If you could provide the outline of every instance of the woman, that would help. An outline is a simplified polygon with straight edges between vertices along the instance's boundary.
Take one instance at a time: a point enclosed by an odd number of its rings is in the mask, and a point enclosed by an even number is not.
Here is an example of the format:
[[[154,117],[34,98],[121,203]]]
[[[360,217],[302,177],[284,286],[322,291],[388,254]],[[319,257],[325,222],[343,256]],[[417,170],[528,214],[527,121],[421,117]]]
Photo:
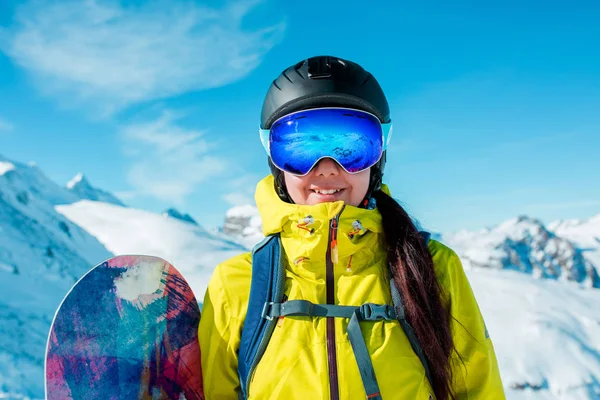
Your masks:
[[[385,149],[391,134],[391,121],[387,99],[375,78],[356,63],[332,57],[314,57],[288,68],[273,82],[264,101],[261,119],[261,138],[268,154],[272,174],[257,184],[256,197],[265,235],[278,235],[285,261],[284,297],[288,305],[311,304],[309,313],[263,313],[264,318],[279,320],[247,381],[239,377],[238,366],[249,361],[239,357],[241,337],[248,309],[252,272],[252,254],[244,254],[217,266],[207,290],[199,331],[206,399],[233,399],[238,397],[254,399],[338,399],[361,398],[408,399],[504,399],[504,395],[493,346],[467,278],[456,253],[435,240],[426,241],[401,206],[391,196],[381,181],[386,159]],[[372,318],[362,304],[376,304],[382,318]],[[352,329],[353,317],[334,314],[350,309],[361,327]]]

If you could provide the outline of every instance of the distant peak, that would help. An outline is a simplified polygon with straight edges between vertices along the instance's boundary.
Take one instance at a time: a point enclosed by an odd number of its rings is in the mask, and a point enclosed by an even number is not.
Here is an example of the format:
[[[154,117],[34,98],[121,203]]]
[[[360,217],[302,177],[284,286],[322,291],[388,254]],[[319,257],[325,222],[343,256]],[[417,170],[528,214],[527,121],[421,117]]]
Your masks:
[[[0,161],[0,176],[1,176],[10,171],[16,169],[15,165],[13,163],[5,161]]]
[[[74,178],[73,178],[67,183],[66,188],[71,189],[78,185],[83,184],[89,185],[89,184],[82,172],[80,172],[76,174]]]
[[[544,224],[538,219],[529,216],[524,214],[523,214],[508,220],[502,224],[500,225],[517,225],[526,223],[527,224],[531,224],[539,226],[544,226]]]
[[[104,202],[114,204],[121,206],[125,206],[119,199],[110,193],[92,186],[83,173],[79,172],[66,184],[66,188],[71,192],[76,194],[81,199]]]
[[[162,215],[166,217],[170,217],[176,219],[196,225],[198,225],[197,221],[196,221],[188,214],[183,214],[174,208],[169,208],[162,213]]]

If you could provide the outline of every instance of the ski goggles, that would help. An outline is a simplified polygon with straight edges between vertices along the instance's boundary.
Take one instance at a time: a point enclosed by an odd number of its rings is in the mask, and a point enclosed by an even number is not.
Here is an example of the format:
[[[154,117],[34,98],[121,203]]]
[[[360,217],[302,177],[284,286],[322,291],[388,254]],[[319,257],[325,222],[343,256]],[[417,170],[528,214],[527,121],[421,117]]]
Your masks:
[[[309,173],[316,164],[323,158],[333,158],[347,173],[357,173],[368,169],[377,163],[386,149],[392,133],[392,123],[382,124],[375,115],[359,110],[343,108],[318,108],[300,111],[289,114],[275,121],[269,130],[260,129],[260,136],[263,146],[269,155],[274,165],[279,169],[295,175],[303,176]]]

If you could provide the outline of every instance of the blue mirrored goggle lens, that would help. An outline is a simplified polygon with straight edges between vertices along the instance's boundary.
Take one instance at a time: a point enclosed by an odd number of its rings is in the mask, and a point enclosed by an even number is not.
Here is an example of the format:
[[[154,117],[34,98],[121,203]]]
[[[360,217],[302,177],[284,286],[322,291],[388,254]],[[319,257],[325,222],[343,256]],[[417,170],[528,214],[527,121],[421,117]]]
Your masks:
[[[333,108],[303,110],[286,116],[273,123],[269,135],[268,150],[274,165],[283,170],[298,175],[306,175],[321,158],[329,157],[335,160],[349,173],[355,173],[368,169],[379,161],[384,149],[384,135],[381,124],[375,115],[356,110]]]

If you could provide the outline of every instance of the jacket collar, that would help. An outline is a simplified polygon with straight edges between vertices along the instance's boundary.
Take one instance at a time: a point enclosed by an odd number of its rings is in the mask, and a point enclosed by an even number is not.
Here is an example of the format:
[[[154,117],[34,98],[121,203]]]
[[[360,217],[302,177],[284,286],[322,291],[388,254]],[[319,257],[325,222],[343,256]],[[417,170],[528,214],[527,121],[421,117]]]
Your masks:
[[[382,232],[381,215],[376,208],[371,210],[347,205],[342,201],[322,203],[315,205],[302,205],[287,203],[281,200],[275,191],[273,175],[269,175],[258,183],[255,195],[255,200],[262,220],[263,232],[266,236],[284,231],[287,225],[301,223],[307,216],[312,216],[316,222],[329,226],[329,221],[339,214],[340,219],[339,224],[340,228],[347,223],[351,226],[354,221],[358,220],[366,231]],[[387,187],[383,185],[383,190],[389,193]]]

